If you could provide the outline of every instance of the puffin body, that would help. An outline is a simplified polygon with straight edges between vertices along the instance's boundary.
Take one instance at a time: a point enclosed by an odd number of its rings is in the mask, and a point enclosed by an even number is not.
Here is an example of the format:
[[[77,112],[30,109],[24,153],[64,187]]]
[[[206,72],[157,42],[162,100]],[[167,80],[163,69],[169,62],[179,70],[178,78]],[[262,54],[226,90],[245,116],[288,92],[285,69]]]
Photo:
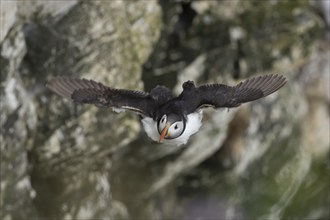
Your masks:
[[[234,86],[229,86],[222,84],[209,84],[196,87],[192,81],[187,81],[182,85],[183,90],[179,96],[175,97],[167,87],[163,86],[157,86],[149,92],[138,91],[112,88],[91,80],[66,77],[57,77],[50,80],[46,86],[51,90],[61,96],[80,104],[93,104],[99,107],[109,107],[118,112],[126,110],[130,110],[142,116],[142,123],[145,131],[152,140],[164,143],[177,145],[186,144],[190,136],[195,133],[200,129],[202,122],[202,110],[207,107],[220,108],[228,108],[237,107],[241,104],[259,99],[269,95],[281,88],[287,81],[283,75],[271,74],[248,79]]]

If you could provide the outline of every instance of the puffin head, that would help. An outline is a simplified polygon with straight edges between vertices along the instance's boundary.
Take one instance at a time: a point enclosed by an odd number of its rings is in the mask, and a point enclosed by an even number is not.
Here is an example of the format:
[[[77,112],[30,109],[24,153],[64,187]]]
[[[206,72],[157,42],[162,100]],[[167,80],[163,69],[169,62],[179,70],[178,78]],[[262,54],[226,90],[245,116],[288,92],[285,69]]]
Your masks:
[[[186,120],[184,116],[182,114],[168,113],[169,114],[164,114],[157,120],[157,124],[158,132],[160,135],[159,142],[160,142],[164,139],[174,139],[182,135],[186,127]]]

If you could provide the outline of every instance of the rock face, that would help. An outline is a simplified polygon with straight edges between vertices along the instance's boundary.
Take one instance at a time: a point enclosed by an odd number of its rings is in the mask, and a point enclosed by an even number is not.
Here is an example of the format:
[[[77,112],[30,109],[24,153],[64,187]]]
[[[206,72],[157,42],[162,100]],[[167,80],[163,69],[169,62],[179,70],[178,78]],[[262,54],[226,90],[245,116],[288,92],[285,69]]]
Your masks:
[[[75,108],[72,103],[66,102],[55,96],[45,89],[44,84],[48,78],[57,75],[67,75],[91,78],[112,86],[135,89],[142,89],[141,74],[141,66],[148,56],[159,34],[160,22],[160,9],[155,0],[147,3],[116,1],[110,4],[104,1],[79,2],[75,1],[61,2],[19,2],[0,2],[5,11],[1,16],[6,20],[1,41],[1,99],[2,103],[1,114],[2,137],[1,150],[2,154],[1,175],[2,206],[1,218],[12,219],[37,218],[80,219],[119,217],[126,217],[127,213],[118,202],[112,201],[107,171],[111,165],[108,155],[121,149],[134,139],[140,130],[140,126],[137,117],[128,114],[116,115],[104,110],[82,106]]]
[[[155,1],[49,1],[1,1],[1,88],[1,188],[0,219],[127,219],[131,218],[152,219],[180,218],[191,219],[279,219],[294,218],[329,219],[328,175],[329,169],[329,71],[328,17],[320,5],[302,1],[288,2],[220,1]],[[279,92],[264,99],[230,110],[205,110],[202,129],[185,146],[178,148],[151,142],[141,130],[138,116],[128,113],[118,114],[91,106],[77,106],[58,97],[44,87],[46,80],[57,75],[91,78],[113,87],[148,90],[158,84],[165,84],[179,94],[183,81],[194,80],[197,84],[217,82],[234,84],[250,75],[277,72],[286,75],[289,81]]]

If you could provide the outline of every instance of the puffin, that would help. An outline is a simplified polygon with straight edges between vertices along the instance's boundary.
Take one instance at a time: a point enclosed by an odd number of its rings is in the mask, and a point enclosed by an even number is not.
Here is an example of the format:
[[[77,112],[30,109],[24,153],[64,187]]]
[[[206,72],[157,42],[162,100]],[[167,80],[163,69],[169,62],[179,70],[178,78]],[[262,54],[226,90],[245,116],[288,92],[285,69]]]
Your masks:
[[[140,115],[143,127],[147,135],[156,142],[179,146],[187,143],[191,135],[195,134],[200,128],[202,124],[203,109],[210,107],[215,109],[222,108],[232,108],[237,107],[244,103],[250,102],[267,96],[275,92],[285,85],[288,80],[283,75],[277,74],[270,74],[253,77],[241,82],[234,86],[230,86],[223,84],[206,84],[198,86],[192,81],[187,81],[182,84],[182,92],[177,96],[173,95],[170,89],[162,85],[158,85],[148,92],[124,89],[113,88],[96,81],[83,78],[83,79],[64,76],[55,77],[49,80],[45,85],[53,92],[78,104],[92,104],[101,108],[110,108],[116,112],[121,112],[127,110],[131,111]]]

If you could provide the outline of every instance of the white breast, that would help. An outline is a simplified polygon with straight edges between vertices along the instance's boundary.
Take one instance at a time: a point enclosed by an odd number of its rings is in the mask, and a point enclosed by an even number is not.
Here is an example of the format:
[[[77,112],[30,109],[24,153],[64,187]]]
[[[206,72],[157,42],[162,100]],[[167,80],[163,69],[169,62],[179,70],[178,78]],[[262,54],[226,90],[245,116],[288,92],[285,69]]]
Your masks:
[[[187,116],[187,118],[186,127],[182,135],[176,138],[172,139],[164,139],[162,143],[168,144],[171,145],[175,145],[180,146],[178,145],[186,144],[189,139],[190,136],[195,133],[199,130],[202,124],[201,120],[203,115],[201,110],[200,112],[192,113]],[[160,137],[159,132],[158,134],[157,123],[153,119],[149,117],[146,117],[142,119],[142,121],[144,129],[149,137],[153,140],[158,142]]]

